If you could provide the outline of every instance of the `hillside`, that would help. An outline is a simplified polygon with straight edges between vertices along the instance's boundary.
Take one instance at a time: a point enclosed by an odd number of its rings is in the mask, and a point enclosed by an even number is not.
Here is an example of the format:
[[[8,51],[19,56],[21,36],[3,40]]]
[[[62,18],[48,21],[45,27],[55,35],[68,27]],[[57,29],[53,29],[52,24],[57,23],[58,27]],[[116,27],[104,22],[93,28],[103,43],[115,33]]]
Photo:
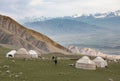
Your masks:
[[[52,40],[46,36],[33,30],[27,28],[21,25],[11,18],[6,16],[0,15],[0,44],[10,45],[12,47],[10,48],[15,48],[17,49],[23,47],[29,50],[32,49],[33,49],[39,52],[40,53],[44,53],[59,52],[64,53],[68,50],[66,48],[60,45]]]

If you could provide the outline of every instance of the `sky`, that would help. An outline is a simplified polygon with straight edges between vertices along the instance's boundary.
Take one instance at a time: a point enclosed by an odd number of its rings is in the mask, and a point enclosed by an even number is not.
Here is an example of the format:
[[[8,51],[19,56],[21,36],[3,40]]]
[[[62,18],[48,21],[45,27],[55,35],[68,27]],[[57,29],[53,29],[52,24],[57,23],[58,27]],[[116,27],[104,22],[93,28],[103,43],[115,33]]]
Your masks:
[[[99,13],[99,12],[102,13],[112,11],[120,10],[120,0],[0,0],[0,14],[9,16],[17,19],[25,17],[30,17],[34,16],[38,17],[42,16],[49,17],[54,17],[69,16],[77,14],[80,15],[84,14],[88,14],[92,13],[90,14]]]

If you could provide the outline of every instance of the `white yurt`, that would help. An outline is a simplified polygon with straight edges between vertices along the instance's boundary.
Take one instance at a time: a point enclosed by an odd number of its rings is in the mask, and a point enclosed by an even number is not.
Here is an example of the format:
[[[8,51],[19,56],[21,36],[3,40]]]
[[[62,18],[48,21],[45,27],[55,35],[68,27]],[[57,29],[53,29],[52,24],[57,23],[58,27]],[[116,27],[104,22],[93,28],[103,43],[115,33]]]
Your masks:
[[[37,52],[33,50],[29,50],[29,53],[32,58],[38,58],[38,56]]]
[[[21,48],[15,53],[15,57],[20,58],[31,58],[30,54],[29,54],[25,48]]]
[[[76,61],[75,67],[78,68],[90,70],[96,70],[96,66],[94,62],[91,60],[90,59],[88,56],[83,56],[83,57]]]
[[[14,54],[16,53],[16,50],[12,50],[6,54],[6,57],[10,58],[14,58]]]
[[[108,65],[107,62],[108,61],[106,61],[101,57],[97,57],[92,61],[94,61],[97,67],[99,67],[103,68],[107,66]]]

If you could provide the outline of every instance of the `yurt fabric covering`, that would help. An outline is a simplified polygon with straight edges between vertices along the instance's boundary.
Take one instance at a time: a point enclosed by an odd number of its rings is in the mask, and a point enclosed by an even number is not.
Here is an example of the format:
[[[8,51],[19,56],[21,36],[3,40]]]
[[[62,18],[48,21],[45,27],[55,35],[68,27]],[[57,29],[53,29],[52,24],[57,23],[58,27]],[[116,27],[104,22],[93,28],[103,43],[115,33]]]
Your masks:
[[[95,70],[96,68],[96,67],[95,63],[91,60],[90,60],[88,56],[83,56],[83,57],[76,61],[75,67],[77,68],[90,70]]]
[[[101,57],[97,57],[92,61],[94,61],[97,67],[102,67],[103,68],[107,66],[108,65],[107,62],[108,61],[106,61]]]
[[[7,57],[13,58],[15,53],[16,53],[16,50],[12,50],[6,54],[6,58]]]
[[[30,54],[29,54],[25,48],[21,48],[15,53],[15,57],[20,58],[31,58]]]
[[[32,50],[30,50],[29,53],[32,58],[38,58],[38,55],[36,51]]]

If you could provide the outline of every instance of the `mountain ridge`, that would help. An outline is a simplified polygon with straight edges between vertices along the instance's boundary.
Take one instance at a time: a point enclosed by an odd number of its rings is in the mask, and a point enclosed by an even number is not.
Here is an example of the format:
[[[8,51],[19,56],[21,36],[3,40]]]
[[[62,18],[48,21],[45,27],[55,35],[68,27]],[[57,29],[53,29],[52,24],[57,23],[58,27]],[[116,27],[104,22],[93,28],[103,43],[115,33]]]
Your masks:
[[[7,16],[0,15],[0,38],[1,36],[0,41],[0,43],[5,44],[7,44],[15,46],[19,48],[21,47],[25,47],[27,49],[34,49],[40,52],[41,53],[57,52],[63,52],[63,53],[67,51],[68,50],[64,47],[55,42],[46,36],[40,33],[33,30],[27,28],[18,23],[14,20],[11,18]]]
[[[22,23],[22,24],[26,22],[32,22],[43,21],[50,20],[56,18],[66,19],[70,19],[82,17],[86,17],[87,18],[88,17],[99,18],[97,19],[102,18],[106,18],[104,17],[108,18],[112,17],[116,17],[120,16],[120,10],[118,10],[114,11],[104,12],[105,13],[101,12],[92,14],[83,14],[81,15],[77,14],[70,16],[56,17],[51,17],[39,16],[41,17],[37,16],[29,17],[25,17],[21,19],[18,19],[18,21]]]

